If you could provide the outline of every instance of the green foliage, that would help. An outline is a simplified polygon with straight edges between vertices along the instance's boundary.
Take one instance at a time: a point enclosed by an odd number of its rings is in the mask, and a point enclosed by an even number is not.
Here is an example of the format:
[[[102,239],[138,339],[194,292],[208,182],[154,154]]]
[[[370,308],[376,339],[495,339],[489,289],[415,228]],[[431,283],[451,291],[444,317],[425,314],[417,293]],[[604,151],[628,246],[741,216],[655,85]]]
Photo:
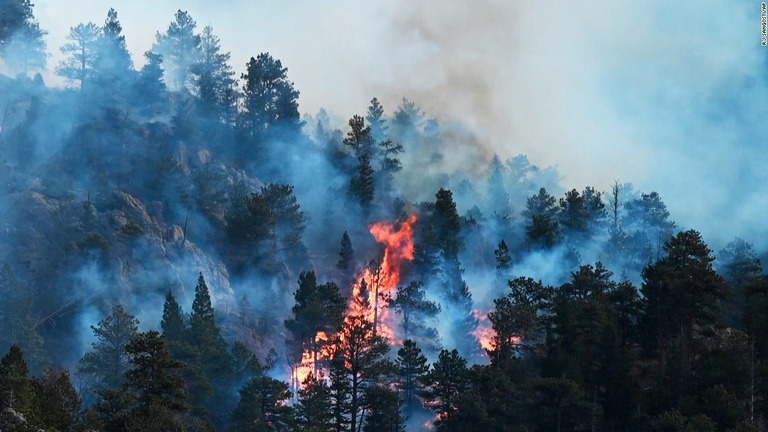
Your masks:
[[[143,236],[145,233],[143,229],[136,222],[130,221],[124,225],[120,227],[119,232],[121,236],[129,239]]]
[[[195,289],[195,295],[189,320],[190,324],[189,336],[190,344],[199,350],[202,368],[206,376],[213,382],[221,381],[230,376],[232,371],[231,359],[227,350],[227,345],[221,334],[220,328],[216,325],[214,311],[211,301],[208,287],[201,272]]]
[[[345,320],[339,332],[332,342],[333,349],[331,355],[331,380],[340,383],[332,387],[332,392],[336,391],[340,399],[336,401],[335,407],[340,408],[338,414],[348,419],[350,430],[355,430],[363,424],[362,412],[365,407],[364,396],[366,389],[376,384],[384,377],[394,372],[394,365],[385,358],[390,349],[384,338],[375,333],[373,324],[361,316],[353,316]]]
[[[456,404],[458,395],[467,390],[469,386],[467,364],[466,360],[459,356],[457,349],[450,350],[442,350],[439,354],[438,359],[431,367],[429,371],[423,378],[424,389],[422,393],[426,404],[437,413],[437,419],[434,424],[440,429],[444,428],[445,423],[457,410]]]
[[[427,320],[432,319],[441,311],[440,306],[434,302],[427,300],[425,291],[421,282],[413,281],[407,285],[398,287],[395,298],[390,300],[388,305],[396,311],[401,317],[401,325],[403,332],[403,336],[407,338],[431,338],[433,342],[437,332],[427,324]]]
[[[81,422],[81,408],[82,402],[73,385],[70,376],[69,371],[60,367],[54,368],[50,367],[45,369],[43,375],[34,380],[36,398],[40,407],[38,416],[42,424],[49,428],[61,431],[74,430]]]
[[[398,350],[398,356],[395,361],[397,368],[397,388],[402,394],[403,402],[407,408],[413,408],[419,405],[419,397],[423,390],[423,383],[429,368],[426,357],[422,353],[420,348],[410,339],[403,340],[403,347]]]
[[[186,402],[185,382],[177,371],[184,367],[183,363],[173,359],[162,335],[155,331],[150,331],[145,333],[138,333],[126,346],[126,351],[129,357],[130,368],[126,373],[126,388],[133,393],[139,410],[148,408],[152,406],[158,406],[171,411],[182,412],[188,409]]]
[[[302,383],[301,388],[298,392],[298,402],[295,406],[296,422],[296,432],[329,432],[333,431],[333,408],[331,398],[331,391],[328,384],[321,375],[320,379],[315,378],[313,374],[309,374]]]
[[[287,79],[287,68],[283,67],[280,60],[276,60],[268,53],[261,53],[256,58],[252,57],[246,65],[246,73],[240,77],[243,81],[244,111],[240,117],[240,128],[251,136],[258,137],[270,128],[278,126],[292,128],[300,127],[300,116],[298,110],[298,102],[299,92],[294,87],[293,83]]]
[[[234,432],[273,432],[286,432],[291,430],[293,423],[293,408],[285,403],[291,396],[287,384],[265,376],[252,378],[239,392],[240,396],[239,403],[232,413],[230,421],[230,430]]]
[[[400,413],[400,409],[401,401],[397,392],[389,388],[381,386],[373,386],[366,389],[365,396],[366,403],[369,411],[363,428],[363,432],[405,432],[405,419]]]
[[[87,251],[96,251],[100,252],[104,254],[109,254],[111,249],[109,241],[105,236],[97,232],[89,232],[84,235],[83,239],[78,242],[77,245],[80,250]]]
[[[119,388],[125,381],[124,375],[129,365],[129,357],[125,347],[137,334],[139,321],[132,315],[125,311],[121,304],[113,305],[111,314],[99,322],[97,326],[90,326],[96,339],[91,345],[91,350],[82,357],[78,365],[78,372],[86,377],[90,383],[89,387],[93,390],[108,388]]]
[[[166,83],[172,90],[183,90],[189,84],[190,74],[190,69],[200,61],[200,47],[201,39],[199,35],[195,34],[196,23],[187,11],[178,10],[165,33],[157,33],[156,42],[153,46],[151,51],[162,56]]]
[[[0,401],[3,407],[9,407],[26,416],[33,417],[37,410],[37,401],[35,397],[33,380],[28,376],[29,372],[21,350],[19,346],[14,344],[10,347],[9,351],[0,361]]]
[[[336,284],[331,282],[319,286],[314,272],[310,271],[301,273],[298,281],[299,287],[294,296],[296,302],[292,309],[294,318],[284,322],[285,327],[293,336],[295,343],[292,351],[289,355],[292,361],[300,361],[302,352],[309,350],[316,355],[323,347],[327,341],[315,338],[318,332],[324,332],[328,334],[333,334],[341,328],[346,307],[346,300],[342,297]]]

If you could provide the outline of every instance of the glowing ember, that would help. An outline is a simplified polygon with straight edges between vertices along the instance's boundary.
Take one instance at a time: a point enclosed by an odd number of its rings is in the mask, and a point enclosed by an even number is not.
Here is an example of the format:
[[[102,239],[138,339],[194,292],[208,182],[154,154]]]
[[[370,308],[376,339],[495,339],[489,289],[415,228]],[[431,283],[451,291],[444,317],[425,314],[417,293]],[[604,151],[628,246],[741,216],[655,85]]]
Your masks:
[[[472,312],[474,317],[479,321],[477,327],[473,332],[473,334],[476,338],[484,350],[491,351],[496,348],[496,344],[494,338],[496,335],[488,316],[488,312],[482,312],[476,309]],[[512,346],[514,347],[520,344],[523,339],[517,336],[512,336],[510,341]]]
[[[473,334],[476,338],[484,350],[490,351],[494,349],[493,339],[494,333],[491,323],[488,319],[488,312],[482,312],[476,309],[472,313],[478,321],[477,327],[473,332]]]
[[[377,242],[385,246],[384,256],[381,262],[373,262],[362,273],[353,287],[352,297],[346,314],[352,316],[364,316],[374,324],[377,334],[385,337],[393,344],[401,343],[396,334],[396,325],[395,318],[388,308],[384,308],[381,299],[394,297],[401,278],[401,267],[404,262],[413,260],[413,225],[417,219],[416,215],[410,215],[406,221],[398,223],[378,222],[371,225],[369,230]]]

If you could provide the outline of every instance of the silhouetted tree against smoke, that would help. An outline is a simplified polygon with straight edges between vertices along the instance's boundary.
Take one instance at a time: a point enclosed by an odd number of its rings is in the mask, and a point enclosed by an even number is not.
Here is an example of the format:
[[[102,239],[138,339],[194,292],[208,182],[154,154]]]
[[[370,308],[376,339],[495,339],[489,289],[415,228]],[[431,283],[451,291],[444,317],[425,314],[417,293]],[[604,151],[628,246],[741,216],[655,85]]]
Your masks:
[[[33,5],[30,0],[6,0],[0,6],[0,55],[8,66],[17,72],[26,74],[32,70],[42,71],[45,67],[47,60],[46,45],[43,39],[47,32],[42,30],[34,18]]]
[[[83,24],[83,23],[71,28],[69,33],[66,38],[69,42],[62,46],[60,50],[63,54],[68,56],[59,63],[55,69],[56,74],[62,76],[69,83],[73,85],[76,81],[81,89],[85,86],[85,81],[94,77],[95,75],[98,45],[101,29],[95,24],[90,22]]]
[[[184,367],[183,363],[173,359],[162,335],[155,331],[150,331],[145,333],[138,333],[126,347],[131,367],[126,373],[126,389],[133,396],[134,402],[128,414],[132,430],[145,430],[149,428],[156,429],[158,420],[163,424],[162,428],[168,430],[182,426],[182,421],[179,415],[189,409],[186,400],[185,382],[178,370]]]
[[[374,198],[375,187],[374,172],[371,163],[370,157],[366,152],[358,159],[358,165],[357,174],[352,177],[350,185],[350,190],[353,196],[365,211],[369,211]]]
[[[562,236],[558,219],[558,208],[556,205],[556,199],[547,192],[545,188],[541,188],[537,194],[528,198],[526,204],[526,209],[521,213],[526,222],[526,239],[529,245],[536,247],[550,248],[560,242]]]
[[[580,194],[574,189],[566,193],[564,198],[561,198],[559,202],[560,206],[559,219],[560,224],[563,228],[567,238],[572,241],[577,242],[589,237],[597,231],[600,227],[601,222],[605,219],[605,206],[602,200],[600,192],[595,191],[594,188],[588,187]]]
[[[540,336],[538,332],[542,329],[543,325],[540,313],[547,308],[550,295],[550,290],[532,279],[520,277],[509,281],[508,285],[511,291],[506,296],[494,299],[494,310],[487,314],[494,331],[492,339],[493,349],[488,352],[492,366],[504,369],[509,368],[511,359],[519,355],[525,346],[533,346],[537,343]]]
[[[124,103],[128,92],[135,79],[135,73],[132,60],[127,48],[124,35],[122,35],[122,27],[118,19],[117,11],[110,9],[104,24],[101,29],[97,40],[95,56],[93,63],[95,74],[95,89],[101,91],[109,90],[104,97],[115,98],[107,106],[119,106]]]
[[[340,244],[339,260],[336,265],[336,267],[341,274],[341,286],[345,288],[350,287],[356,276],[354,273],[356,271],[355,254],[350,238],[346,230],[344,232]]]
[[[162,55],[147,51],[144,55],[146,59],[146,63],[141,70],[134,85],[133,99],[134,104],[141,107],[141,113],[150,118],[161,112],[167,97],[167,88],[163,80],[164,72],[162,68],[163,60]]]
[[[335,283],[318,284],[314,272],[310,271],[301,273],[298,281],[299,287],[294,294],[296,302],[292,309],[294,318],[284,322],[285,326],[293,336],[293,346],[289,347],[289,359],[295,363],[300,363],[303,352],[307,350],[313,353],[313,361],[317,361],[318,352],[329,342],[330,335],[338,331],[343,323],[346,306],[346,300],[341,295]],[[325,332],[327,336],[323,339],[316,338],[317,332]]]
[[[366,114],[365,119],[368,123],[373,141],[379,143],[386,139],[388,130],[387,121],[385,117],[384,108],[375,96],[371,101]]]
[[[640,198],[634,199],[625,203],[625,213],[623,225],[629,234],[630,248],[632,252],[630,256],[630,265],[633,270],[641,269],[651,262],[660,259],[662,254],[662,247],[673,234],[675,223],[669,220],[669,213],[659,194],[654,191],[649,194],[641,194]]]
[[[216,387],[225,385],[232,372],[231,359],[227,350],[227,345],[215,320],[214,309],[211,303],[210,293],[205,280],[201,272],[195,290],[195,295],[190,316],[189,340],[193,346],[199,349],[202,367],[206,375]]]
[[[425,401],[431,409],[437,413],[436,427],[440,430],[448,419],[456,412],[456,397],[466,390],[469,386],[466,360],[459,355],[458,351],[454,349],[453,351],[444,350],[439,353],[438,360],[431,367],[429,371],[424,377],[425,388],[422,393]]]
[[[505,168],[498,157],[495,154],[488,167],[487,179],[487,191],[488,207],[498,219],[506,218],[512,212],[510,204],[510,198],[505,186]]]
[[[245,206],[233,207],[228,215],[227,240],[231,243],[229,252],[235,272],[244,272],[246,265],[261,269],[266,273],[273,274],[277,272],[278,260],[282,258],[298,267],[306,264],[306,250],[302,241],[302,236],[305,226],[305,217],[290,185],[278,184],[271,184],[262,187],[259,193],[254,193],[245,202]]]
[[[138,320],[124,309],[122,305],[118,304],[113,306],[111,314],[99,322],[97,326],[90,326],[96,339],[92,344],[92,349],[83,356],[78,365],[78,372],[92,380],[90,391],[108,388],[119,388],[125,381],[125,373],[129,368],[128,355],[124,347],[136,336],[138,330]]]
[[[411,339],[433,349],[439,346],[439,338],[437,332],[429,321],[433,319],[440,311],[440,306],[434,302],[427,300],[425,291],[421,282],[413,281],[406,285],[398,286],[395,297],[388,302],[388,306],[394,309],[401,318],[400,324],[403,332],[403,337],[407,339]]]
[[[156,42],[150,50],[154,53],[162,55],[165,73],[165,80],[169,88],[176,91],[186,89],[190,79],[190,69],[200,61],[200,46],[201,40],[200,35],[195,34],[196,23],[187,11],[178,10],[164,35],[158,32],[156,36]]]
[[[425,376],[429,370],[429,365],[426,358],[415,342],[409,339],[404,339],[402,348],[398,350],[395,362],[397,367],[396,385],[398,390],[402,393],[402,398],[406,409],[409,410],[420,406],[420,397],[423,391]]]
[[[678,407],[689,398],[689,383],[701,346],[695,341],[715,328],[720,322],[719,304],[731,294],[730,289],[712,267],[713,256],[698,231],[690,230],[679,233],[664,244],[665,257],[644,269],[641,291],[643,297],[642,326],[644,330],[644,344],[647,351],[655,356],[658,362],[657,390],[669,398],[671,407]]]
[[[244,111],[240,114],[241,129],[249,136],[257,139],[262,138],[264,133],[271,128],[279,127],[283,131],[297,132],[301,124],[297,101],[299,94],[287,77],[287,68],[283,67],[281,61],[274,59],[269,53],[261,53],[256,58],[252,57],[246,65],[246,73],[241,76],[243,83]]]
[[[202,110],[205,117],[232,124],[236,118],[233,112],[236,104],[235,73],[229,64],[230,52],[222,52],[220,40],[213,32],[211,26],[206,26],[200,37],[200,60],[191,67],[193,93],[197,96]]]
[[[717,269],[732,289],[733,296],[723,309],[725,323],[743,329],[740,313],[744,310],[746,296],[745,287],[762,274],[762,264],[755,251],[753,245],[740,238],[736,238],[725,246],[718,254]]]

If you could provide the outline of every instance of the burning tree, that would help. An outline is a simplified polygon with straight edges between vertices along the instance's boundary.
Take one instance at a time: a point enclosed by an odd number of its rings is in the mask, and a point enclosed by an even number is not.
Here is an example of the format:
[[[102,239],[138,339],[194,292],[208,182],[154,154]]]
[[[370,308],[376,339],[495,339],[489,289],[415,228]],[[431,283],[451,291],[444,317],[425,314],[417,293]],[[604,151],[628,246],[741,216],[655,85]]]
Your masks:
[[[312,369],[316,374],[316,365],[319,353],[329,339],[328,335],[338,331],[344,319],[344,311],[346,307],[346,300],[342,297],[336,284],[332,282],[319,285],[314,272],[310,271],[301,273],[298,280],[299,288],[294,295],[297,302],[292,309],[294,315],[293,319],[285,321],[285,326],[291,333],[293,337],[293,345],[289,350],[295,364],[302,363],[302,353],[309,352],[312,364]]]
[[[361,316],[352,316],[347,318],[338,335],[333,339],[331,357],[332,380],[343,383],[346,390],[346,395],[337,400],[336,404],[342,404],[345,417],[349,420],[350,431],[357,431],[364,420],[364,411],[365,405],[363,397],[367,389],[381,381],[383,377],[394,372],[394,365],[385,358],[390,349],[386,341],[382,336],[375,334],[372,322]]]

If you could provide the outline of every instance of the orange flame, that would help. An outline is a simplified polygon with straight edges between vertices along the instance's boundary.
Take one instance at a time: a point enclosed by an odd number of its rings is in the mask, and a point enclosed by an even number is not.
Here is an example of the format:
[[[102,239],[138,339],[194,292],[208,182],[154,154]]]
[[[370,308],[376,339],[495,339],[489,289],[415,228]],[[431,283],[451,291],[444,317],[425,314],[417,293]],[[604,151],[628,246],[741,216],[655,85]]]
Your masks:
[[[410,215],[405,221],[392,223],[384,221],[374,223],[369,227],[369,231],[377,242],[384,245],[385,249],[382,261],[365,268],[352,288],[352,295],[346,312],[347,316],[363,316],[374,324],[378,334],[388,339],[391,344],[403,344],[396,336],[396,319],[385,306],[382,299],[394,297],[401,278],[401,267],[405,261],[414,260],[413,226],[417,219],[416,215]],[[303,353],[301,362],[293,366],[291,379],[294,384],[294,394],[298,391],[305,379],[311,374],[316,373],[317,365],[312,351],[308,350]],[[328,347],[317,353],[317,360],[327,360],[333,348]],[[314,341],[329,341],[332,336],[318,331]]]
[[[384,307],[382,299],[394,297],[401,278],[401,268],[404,262],[413,260],[414,254],[413,226],[417,219],[416,215],[412,214],[405,221],[392,223],[384,221],[374,223],[369,227],[369,231],[377,242],[385,246],[384,256],[380,263],[375,262],[364,270],[352,288],[352,298],[348,307],[347,314],[351,316],[362,316],[374,323],[377,334],[385,337],[393,344],[401,343],[396,334],[396,322],[395,318],[388,308]]]
[[[482,312],[479,310],[475,309],[471,312],[478,321],[476,329],[472,332],[484,350],[493,350],[495,346],[493,342],[494,331],[488,317],[488,312]]]
[[[488,317],[488,312],[482,312],[476,309],[472,311],[473,315],[478,321],[477,328],[472,333],[477,339],[484,350],[491,351],[496,348],[496,344],[493,339],[496,334]],[[512,336],[511,341],[513,346],[520,344],[522,342],[522,338],[518,336]]]

